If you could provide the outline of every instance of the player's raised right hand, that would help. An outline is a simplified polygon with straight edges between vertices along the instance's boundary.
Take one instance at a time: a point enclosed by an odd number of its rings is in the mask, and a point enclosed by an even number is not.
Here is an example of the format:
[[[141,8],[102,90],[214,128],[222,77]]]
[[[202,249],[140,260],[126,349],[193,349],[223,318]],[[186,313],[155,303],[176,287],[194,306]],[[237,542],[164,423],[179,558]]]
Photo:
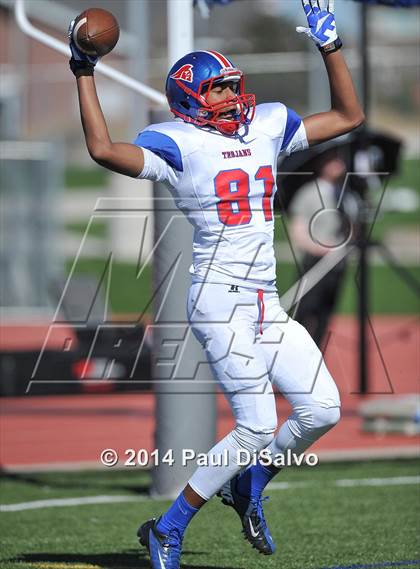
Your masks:
[[[69,63],[70,64],[70,68],[75,76],[86,75],[93,75],[93,71],[96,64],[99,60],[99,57],[95,56],[91,56],[81,51],[77,46],[74,40],[74,33],[73,35],[76,19],[75,17],[71,22],[69,26],[68,31],[69,44],[72,56]]]

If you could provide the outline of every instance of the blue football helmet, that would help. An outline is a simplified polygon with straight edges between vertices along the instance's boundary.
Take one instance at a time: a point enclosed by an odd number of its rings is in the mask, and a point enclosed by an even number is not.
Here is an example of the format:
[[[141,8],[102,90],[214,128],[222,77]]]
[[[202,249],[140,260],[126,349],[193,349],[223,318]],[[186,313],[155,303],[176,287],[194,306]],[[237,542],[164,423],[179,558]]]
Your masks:
[[[242,124],[249,124],[254,116],[255,108],[255,94],[245,94],[243,73],[228,59],[217,51],[197,51],[188,54],[175,63],[169,72],[166,82],[166,94],[170,108],[174,115],[181,118],[185,121],[201,126],[212,126],[224,135],[234,135]],[[213,86],[224,82],[230,82],[233,86],[234,95],[217,104],[208,104],[207,97]]]

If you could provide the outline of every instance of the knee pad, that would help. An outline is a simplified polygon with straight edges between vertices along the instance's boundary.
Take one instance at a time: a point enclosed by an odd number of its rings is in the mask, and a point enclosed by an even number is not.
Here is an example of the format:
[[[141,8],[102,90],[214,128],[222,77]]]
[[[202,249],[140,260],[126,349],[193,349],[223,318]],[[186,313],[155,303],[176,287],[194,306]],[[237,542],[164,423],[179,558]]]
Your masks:
[[[309,406],[296,407],[288,421],[290,429],[295,436],[311,441],[315,441],[333,427],[340,419],[340,407],[326,407],[307,405]]]
[[[234,430],[230,434],[231,441],[237,448],[246,450],[251,454],[257,451],[259,451],[267,447],[272,441],[274,437],[274,433],[275,429],[273,428],[271,432],[262,432],[264,431],[257,432],[243,426],[236,426]]]
[[[341,416],[340,411],[340,407],[331,407],[327,408],[321,407],[315,407],[314,410],[314,428],[323,428],[328,430],[335,426],[339,421]]]

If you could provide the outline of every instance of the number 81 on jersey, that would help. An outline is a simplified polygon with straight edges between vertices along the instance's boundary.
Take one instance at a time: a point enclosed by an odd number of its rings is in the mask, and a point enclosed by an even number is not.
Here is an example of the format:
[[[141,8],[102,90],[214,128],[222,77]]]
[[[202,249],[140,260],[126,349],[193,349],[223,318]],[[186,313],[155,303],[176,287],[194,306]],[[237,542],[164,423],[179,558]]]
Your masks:
[[[250,222],[252,214],[249,198],[250,190],[250,182],[248,173],[241,169],[220,171],[214,180],[216,195],[221,199],[217,204],[217,209],[220,221],[225,225],[229,226],[244,225]],[[262,210],[266,221],[272,221],[273,217],[271,199],[275,182],[271,166],[261,166],[255,174],[255,181],[261,181],[264,185],[264,193],[262,199]]]

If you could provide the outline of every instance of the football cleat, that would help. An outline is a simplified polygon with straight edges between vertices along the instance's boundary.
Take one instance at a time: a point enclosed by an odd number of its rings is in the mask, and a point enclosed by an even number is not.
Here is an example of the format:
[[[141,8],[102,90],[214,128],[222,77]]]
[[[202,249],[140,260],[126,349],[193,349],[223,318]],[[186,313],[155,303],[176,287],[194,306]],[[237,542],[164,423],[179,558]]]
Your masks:
[[[236,490],[236,485],[237,477],[235,477],[226,483],[217,494],[222,500],[223,504],[233,507],[239,516],[241,520],[244,535],[254,548],[266,555],[270,555],[274,553],[276,549],[275,544],[265,521],[262,502],[268,499],[268,497],[256,500],[240,495]]]
[[[180,569],[180,562],[182,539],[177,529],[171,530],[167,535],[160,533],[156,528],[158,520],[154,518],[145,522],[139,529],[137,533],[140,544],[146,547],[149,552],[152,569]]]

